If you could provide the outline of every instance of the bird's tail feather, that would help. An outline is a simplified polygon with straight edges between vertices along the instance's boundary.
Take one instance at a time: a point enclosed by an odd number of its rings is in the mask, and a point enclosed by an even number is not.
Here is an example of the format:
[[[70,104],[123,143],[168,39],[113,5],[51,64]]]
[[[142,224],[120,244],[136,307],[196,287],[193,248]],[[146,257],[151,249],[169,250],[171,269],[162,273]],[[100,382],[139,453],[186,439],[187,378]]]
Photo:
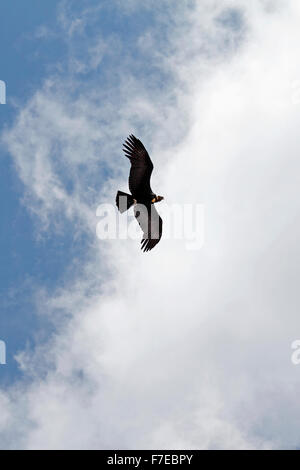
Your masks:
[[[129,209],[134,203],[134,199],[131,195],[121,191],[118,191],[116,197],[116,204],[120,212],[122,213]]]

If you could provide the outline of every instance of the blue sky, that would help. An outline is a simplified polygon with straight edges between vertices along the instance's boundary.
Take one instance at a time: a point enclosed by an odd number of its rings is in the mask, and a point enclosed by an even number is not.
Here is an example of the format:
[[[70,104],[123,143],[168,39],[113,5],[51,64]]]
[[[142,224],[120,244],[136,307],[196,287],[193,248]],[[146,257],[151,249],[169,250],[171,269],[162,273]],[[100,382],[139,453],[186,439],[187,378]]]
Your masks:
[[[7,367],[1,367],[0,374],[1,383],[7,384],[19,377],[19,372],[13,355],[27,345],[32,345],[41,322],[37,320],[34,304],[32,300],[32,287],[36,282],[49,286],[56,282],[62,267],[62,254],[66,252],[63,246],[63,240],[59,243],[49,239],[37,244],[32,219],[22,203],[23,187],[14,169],[13,164],[5,148],[1,146],[0,150],[1,180],[1,209],[2,219],[0,240],[1,258],[0,282],[1,302],[1,312],[0,335],[7,345]],[[7,83],[7,104],[0,106],[1,129],[10,125],[19,110],[15,106],[22,106],[28,99],[36,88],[40,86],[47,72],[47,66],[61,57],[62,50],[58,43],[42,44],[35,36],[37,28],[43,23],[52,27],[56,20],[58,1],[46,2],[31,0],[24,2],[16,0],[10,2],[1,2],[0,31],[1,79]]]
[[[0,337],[7,343],[7,367],[1,367],[0,374],[1,383],[8,384],[20,377],[20,372],[13,356],[19,351],[34,345],[37,337],[42,335],[46,338],[52,331],[47,321],[36,314],[34,291],[38,286],[48,289],[53,289],[62,282],[66,270],[74,258],[84,251],[84,244],[82,239],[75,241],[68,229],[57,237],[43,234],[41,240],[37,235],[36,222],[22,202],[24,194],[24,188],[18,177],[8,152],[2,144],[1,148],[1,211],[2,217],[0,245],[2,260],[0,274],[1,310]],[[60,1],[42,2],[38,0],[30,0],[26,3],[20,0],[14,0],[10,2],[2,2],[0,9],[1,14],[0,27],[1,77],[7,87],[7,104],[0,106],[0,114],[2,130],[12,123],[19,111],[53,71],[58,63],[67,66],[68,49],[63,32],[57,20]],[[127,22],[129,17],[117,15],[115,10],[108,7],[104,12],[91,26],[86,35],[93,37],[98,27],[104,36],[115,31],[128,42],[128,47],[132,47],[136,34],[143,30],[144,26],[151,23],[151,14],[143,12],[130,20],[136,24],[135,32]],[[94,86],[96,81],[104,86],[106,81],[112,79],[106,75],[106,64],[104,61],[102,70],[84,74],[82,86]],[[86,53],[80,37],[72,45],[80,56]],[[82,8],[73,2],[69,13],[75,16]],[[48,35],[40,37],[40,30],[47,28]],[[99,2],[84,2],[91,7]],[[143,75],[149,66],[145,65],[145,70],[136,72]],[[64,174],[65,184],[68,185],[68,175]]]
[[[38,89],[42,87],[44,80],[56,72],[59,63],[67,77],[70,73],[68,62],[69,56],[74,53],[80,60],[85,58],[87,43],[100,31],[104,38],[115,34],[123,47],[126,43],[121,60],[125,60],[129,50],[134,59],[134,73],[137,79],[148,79],[149,91],[159,83],[160,90],[168,85],[167,74],[144,57],[136,46],[136,38],[154,23],[153,9],[138,9],[133,15],[129,12],[118,10],[108,2],[100,15],[96,15],[84,32],[84,42],[80,34],[69,42],[66,32],[58,20],[63,3],[58,1],[44,2],[37,0],[30,0],[26,3],[19,0],[1,3],[0,45],[2,61],[0,78],[6,82],[7,90],[7,104],[0,107],[2,131],[11,125],[21,109]],[[0,381],[6,385],[22,376],[13,355],[25,348],[32,348],[36,342],[49,336],[53,329],[45,317],[36,314],[35,292],[39,287],[48,290],[54,289],[62,283],[70,265],[77,258],[84,256],[84,239],[74,240],[71,228],[66,226],[63,233],[38,236],[38,221],[22,202],[24,198],[24,187],[15,170],[14,166],[6,147],[1,145],[1,208],[2,220],[0,245],[2,261],[0,275],[1,309],[0,338],[6,341],[8,365],[0,370]],[[116,66],[113,61],[120,60],[120,56],[113,53],[104,57],[101,66],[81,74],[76,74],[77,85],[74,91],[76,98],[81,90],[95,87],[110,88],[116,78],[109,71]],[[76,2],[71,2],[67,10],[70,18],[75,17],[86,7],[91,8],[97,6],[100,2],[88,1],[79,6]],[[68,173],[63,173],[64,183],[67,188],[69,183]],[[111,170],[106,168],[103,175],[105,179],[110,176]],[[101,183],[101,169],[99,169],[97,188]],[[156,34],[163,38],[165,30],[158,30]]]

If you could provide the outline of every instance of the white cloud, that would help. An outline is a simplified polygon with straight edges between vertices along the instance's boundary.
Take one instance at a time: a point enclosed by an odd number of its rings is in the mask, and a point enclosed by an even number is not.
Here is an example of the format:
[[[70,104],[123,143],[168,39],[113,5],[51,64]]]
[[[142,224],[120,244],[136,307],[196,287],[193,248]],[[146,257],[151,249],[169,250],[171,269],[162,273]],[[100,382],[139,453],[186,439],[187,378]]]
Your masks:
[[[300,108],[293,103],[291,83],[297,80],[300,62],[298,54],[300,7],[294,2],[253,1],[249,6],[238,0],[222,2],[207,0],[203,2],[185,2],[170,16],[160,16],[151,36],[148,31],[138,42],[146,58],[170,76],[172,89],[129,72],[138,59],[129,54],[111,71],[117,78],[114,86],[89,89],[83,85],[78,97],[78,79],[61,75],[53,76],[19,114],[17,121],[4,137],[26,191],[26,204],[38,214],[48,229],[59,219],[63,227],[64,215],[80,230],[84,227],[91,237],[90,258],[78,279],[49,297],[41,296],[40,305],[59,326],[55,335],[32,354],[21,354],[19,358],[23,368],[33,378],[29,386],[21,383],[0,397],[7,411],[0,425],[6,435],[5,446],[27,448],[290,448],[299,446],[297,426],[300,412],[297,397],[299,371],[290,361],[290,343],[300,335],[298,284],[298,211],[298,123]],[[106,202],[125,181],[128,165],[121,156],[120,143],[131,132],[137,133],[151,151],[157,170],[152,184],[171,202],[206,203],[206,244],[200,252],[186,251],[184,243],[163,241],[149,255],[142,255],[136,242],[123,240],[101,243],[95,237],[97,203]],[[237,30],[227,17],[235,8],[242,22]],[[162,25],[167,26],[164,43],[159,30]],[[106,180],[107,170],[114,174]],[[21,422],[21,430],[12,439]],[[98,171],[102,186],[97,184]]]

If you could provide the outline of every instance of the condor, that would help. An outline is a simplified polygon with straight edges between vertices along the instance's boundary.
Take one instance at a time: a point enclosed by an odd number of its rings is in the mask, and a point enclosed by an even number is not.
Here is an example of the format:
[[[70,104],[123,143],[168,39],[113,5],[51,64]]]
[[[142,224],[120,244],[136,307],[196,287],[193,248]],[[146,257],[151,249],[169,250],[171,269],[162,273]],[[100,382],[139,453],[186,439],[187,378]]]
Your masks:
[[[151,175],[153,170],[153,164],[147,151],[141,141],[131,134],[123,145],[123,150],[126,156],[131,161],[131,167],[129,177],[129,188],[131,195],[121,191],[117,191],[116,204],[121,214],[134,205],[134,214],[143,232],[142,243],[141,248],[144,252],[152,250],[158,243],[162,236],[162,229],[163,223],[161,218],[155,208],[154,204],[164,199],[163,197],[155,194],[152,190],[150,184]]]

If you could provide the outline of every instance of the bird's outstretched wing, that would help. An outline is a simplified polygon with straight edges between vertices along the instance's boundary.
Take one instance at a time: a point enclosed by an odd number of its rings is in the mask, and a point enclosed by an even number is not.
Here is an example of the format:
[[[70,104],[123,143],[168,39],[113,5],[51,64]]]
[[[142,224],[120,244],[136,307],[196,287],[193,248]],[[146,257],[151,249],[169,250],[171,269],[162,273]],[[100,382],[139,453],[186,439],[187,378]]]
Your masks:
[[[132,194],[135,199],[146,200],[154,196],[155,196],[150,186],[150,180],[153,169],[153,164],[146,149],[140,140],[133,135],[130,135],[123,145],[123,150],[131,162],[131,166],[129,178],[129,188]]]
[[[162,236],[162,232],[163,222],[161,218],[155,208],[154,204],[136,204],[134,208],[134,214],[143,232],[142,244],[141,248],[144,252],[149,251],[155,247],[159,242]]]

